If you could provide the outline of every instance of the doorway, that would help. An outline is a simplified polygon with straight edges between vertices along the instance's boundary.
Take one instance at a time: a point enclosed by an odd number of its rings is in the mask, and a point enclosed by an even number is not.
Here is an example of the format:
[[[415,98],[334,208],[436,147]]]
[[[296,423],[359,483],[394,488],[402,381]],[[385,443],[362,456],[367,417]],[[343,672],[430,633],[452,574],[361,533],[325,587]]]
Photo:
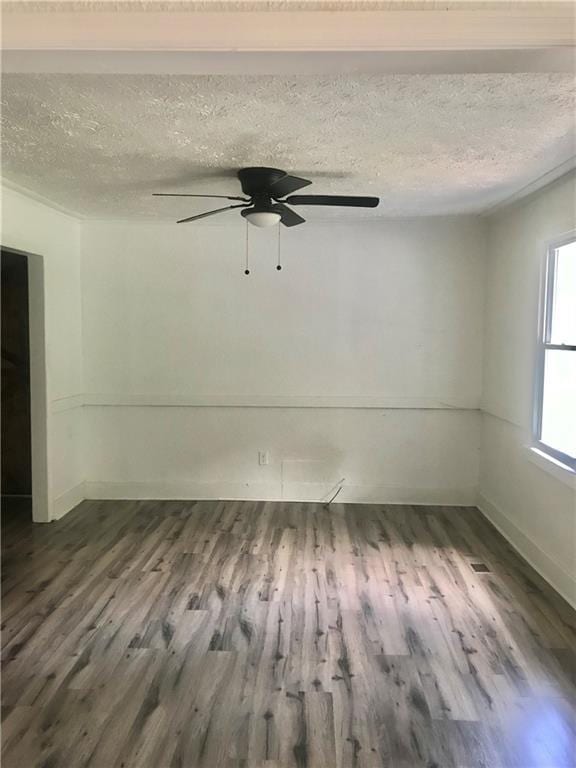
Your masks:
[[[32,466],[30,356],[29,285],[28,260],[26,254],[2,248],[0,252],[1,272],[1,489],[3,518],[18,516],[32,517]]]

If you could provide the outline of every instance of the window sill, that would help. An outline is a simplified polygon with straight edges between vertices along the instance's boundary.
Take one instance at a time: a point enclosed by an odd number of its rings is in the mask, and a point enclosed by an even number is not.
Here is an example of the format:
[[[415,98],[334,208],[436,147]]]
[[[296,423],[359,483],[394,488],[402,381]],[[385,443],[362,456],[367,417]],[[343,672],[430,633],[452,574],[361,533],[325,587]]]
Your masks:
[[[557,479],[569,487],[576,489],[576,473],[572,468],[568,466],[537,448],[533,446],[526,446],[525,450],[528,458],[531,462]]]

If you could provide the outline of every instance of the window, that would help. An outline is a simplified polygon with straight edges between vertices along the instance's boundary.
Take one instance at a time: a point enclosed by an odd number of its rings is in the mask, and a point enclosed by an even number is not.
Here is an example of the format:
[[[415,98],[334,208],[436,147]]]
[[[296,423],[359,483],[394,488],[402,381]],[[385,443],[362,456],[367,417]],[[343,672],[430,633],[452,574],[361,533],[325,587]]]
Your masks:
[[[576,235],[551,245],[547,253],[542,293],[538,351],[538,360],[534,417],[534,436],[537,448],[576,471]]]

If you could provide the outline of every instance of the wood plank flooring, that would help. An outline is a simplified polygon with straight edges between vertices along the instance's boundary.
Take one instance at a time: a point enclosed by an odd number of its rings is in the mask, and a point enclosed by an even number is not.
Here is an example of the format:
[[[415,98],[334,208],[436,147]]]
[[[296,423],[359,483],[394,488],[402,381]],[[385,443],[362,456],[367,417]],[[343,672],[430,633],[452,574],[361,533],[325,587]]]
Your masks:
[[[85,502],[62,521],[35,526],[16,516],[5,521],[3,541],[3,768],[573,768],[576,764],[574,677],[576,615],[515,553],[475,508],[334,505],[328,510],[313,504],[245,502]]]

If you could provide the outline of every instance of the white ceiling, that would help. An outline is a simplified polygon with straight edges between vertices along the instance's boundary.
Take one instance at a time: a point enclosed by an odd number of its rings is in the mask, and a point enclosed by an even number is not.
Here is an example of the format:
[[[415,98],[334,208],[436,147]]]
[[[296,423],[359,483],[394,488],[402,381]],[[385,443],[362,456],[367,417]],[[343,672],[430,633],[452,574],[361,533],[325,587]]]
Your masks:
[[[573,74],[522,74],[259,76],[210,76],[5,74],[2,92],[2,160],[4,177],[82,215],[121,218],[139,217],[169,220],[210,208],[212,203],[151,198],[151,191],[179,191],[239,194],[233,169],[251,165],[271,165],[310,177],[314,182],[309,193],[378,194],[383,201],[376,211],[338,211],[338,216],[425,215],[484,211],[575,155],[574,82]],[[317,209],[303,213],[317,219],[325,213]]]

